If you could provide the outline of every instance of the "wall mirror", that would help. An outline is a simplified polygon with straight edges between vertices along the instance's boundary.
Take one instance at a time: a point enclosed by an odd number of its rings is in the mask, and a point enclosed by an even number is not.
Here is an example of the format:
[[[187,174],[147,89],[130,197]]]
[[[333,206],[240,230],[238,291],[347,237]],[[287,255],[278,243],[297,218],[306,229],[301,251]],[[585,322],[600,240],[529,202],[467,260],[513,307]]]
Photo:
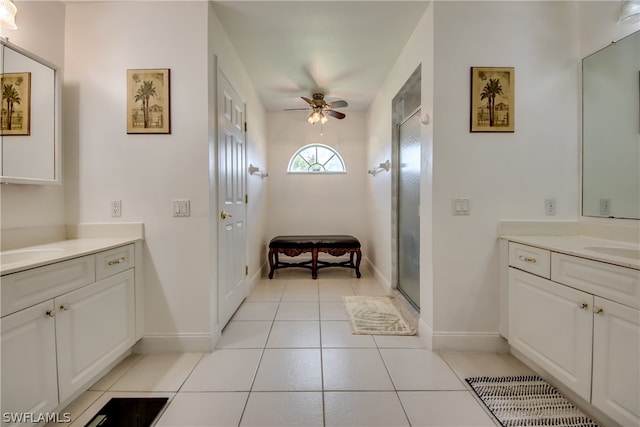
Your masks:
[[[0,182],[5,183],[30,184],[60,184],[60,73],[56,66],[0,38],[0,74],[2,97],[0,116],[0,159],[1,172]]]
[[[597,217],[640,219],[640,30],[583,59],[582,63],[583,101],[582,215],[586,216]]]

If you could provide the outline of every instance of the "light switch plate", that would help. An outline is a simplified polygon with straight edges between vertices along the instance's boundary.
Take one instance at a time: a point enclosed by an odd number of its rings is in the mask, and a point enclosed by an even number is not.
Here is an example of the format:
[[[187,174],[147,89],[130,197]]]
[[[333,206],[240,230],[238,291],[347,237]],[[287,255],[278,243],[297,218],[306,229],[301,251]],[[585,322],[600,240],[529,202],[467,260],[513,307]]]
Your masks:
[[[190,217],[190,199],[177,199],[173,201],[173,217]]]
[[[470,215],[470,200],[467,198],[457,198],[452,200],[452,215]]]

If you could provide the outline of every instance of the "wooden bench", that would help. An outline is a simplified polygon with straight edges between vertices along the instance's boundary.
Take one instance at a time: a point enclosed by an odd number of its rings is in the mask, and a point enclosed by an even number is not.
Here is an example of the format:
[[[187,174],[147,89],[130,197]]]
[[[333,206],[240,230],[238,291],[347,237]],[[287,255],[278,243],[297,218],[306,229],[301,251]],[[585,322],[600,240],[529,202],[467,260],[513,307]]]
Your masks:
[[[311,269],[313,279],[317,278],[318,270],[327,267],[343,267],[355,269],[357,278],[361,277],[359,266],[361,261],[361,245],[357,238],[349,235],[301,235],[297,236],[277,236],[270,241],[268,257],[270,269],[269,278],[273,278],[275,270],[290,267],[298,267]],[[311,259],[300,262],[283,262],[279,260],[279,253],[293,258],[305,253],[311,253]],[[318,253],[325,253],[337,257],[349,254],[349,260],[338,262],[330,262],[318,259]]]

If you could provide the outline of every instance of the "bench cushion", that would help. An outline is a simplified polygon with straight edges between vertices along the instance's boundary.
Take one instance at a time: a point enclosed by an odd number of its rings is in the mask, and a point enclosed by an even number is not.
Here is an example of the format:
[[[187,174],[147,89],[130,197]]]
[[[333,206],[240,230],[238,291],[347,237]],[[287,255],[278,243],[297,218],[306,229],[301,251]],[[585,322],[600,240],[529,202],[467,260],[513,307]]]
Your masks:
[[[270,241],[269,248],[273,249],[296,248],[321,248],[325,247],[336,248],[360,248],[361,246],[357,238],[349,235],[301,235],[293,236],[279,236],[275,237]]]

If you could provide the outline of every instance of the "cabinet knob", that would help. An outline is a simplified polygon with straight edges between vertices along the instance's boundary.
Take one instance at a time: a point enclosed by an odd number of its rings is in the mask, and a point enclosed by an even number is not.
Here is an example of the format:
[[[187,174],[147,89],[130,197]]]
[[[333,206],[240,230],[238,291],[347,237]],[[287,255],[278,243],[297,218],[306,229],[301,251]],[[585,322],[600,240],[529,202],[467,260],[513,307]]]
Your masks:
[[[56,310],[54,309],[49,309],[51,310],[47,310],[46,313],[47,316],[52,318],[56,316]]]
[[[605,310],[601,307],[594,306],[593,308],[593,312],[596,314],[602,314],[604,311]]]
[[[589,305],[588,303],[584,302],[579,302],[578,305],[579,308],[582,309],[587,309]]]
[[[538,261],[534,258],[521,256],[519,256],[519,260],[528,263],[534,264]]]
[[[67,301],[66,303],[61,304],[59,308],[63,311],[68,311],[70,309],[70,305]]]

